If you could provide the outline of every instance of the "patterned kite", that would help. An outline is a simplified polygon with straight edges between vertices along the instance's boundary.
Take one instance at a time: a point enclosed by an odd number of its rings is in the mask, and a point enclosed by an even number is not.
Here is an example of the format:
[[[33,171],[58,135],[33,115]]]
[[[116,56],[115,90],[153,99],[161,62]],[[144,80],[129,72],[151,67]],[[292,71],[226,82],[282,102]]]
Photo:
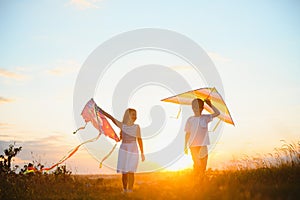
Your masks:
[[[92,99],[88,101],[83,110],[81,114],[86,123],[85,126],[78,128],[74,133],[73,131],[74,135],[76,132],[85,128],[88,122],[91,122],[95,128],[99,131],[99,133],[96,137],[83,142],[70,151],[67,156],[64,157],[57,163],[48,168],[43,168],[43,170],[50,170],[64,162],[78,151],[79,147],[87,143],[93,142],[97,140],[98,140],[102,133],[103,134],[111,138],[117,142],[121,141],[120,140],[118,136],[116,134],[114,130],[109,123],[104,115],[97,109],[99,107],[97,106],[92,97]],[[107,159],[110,154],[112,153],[116,146],[118,144],[116,143],[111,151],[102,159],[100,163],[100,167],[102,166],[102,162]]]

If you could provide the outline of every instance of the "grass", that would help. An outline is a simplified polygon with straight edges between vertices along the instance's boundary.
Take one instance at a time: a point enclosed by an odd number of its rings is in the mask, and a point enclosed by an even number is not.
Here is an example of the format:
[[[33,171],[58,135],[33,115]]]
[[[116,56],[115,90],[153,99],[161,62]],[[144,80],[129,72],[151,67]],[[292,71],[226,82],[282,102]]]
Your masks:
[[[119,175],[107,176],[87,176],[73,175],[65,177],[56,177],[55,175],[23,176],[9,176],[1,180],[1,199],[123,199],[195,199],[300,199],[300,167],[298,166],[293,168],[289,167],[269,169],[261,169],[237,171],[208,172],[204,180],[200,183],[196,182],[191,171],[170,172],[141,174],[136,174],[135,190],[133,194],[121,194],[121,178]]]
[[[232,166],[227,170],[217,171],[208,170],[203,180],[200,182],[196,180],[191,170],[187,170],[175,172],[161,172],[141,174],[136,174],[135,181],[134,192],[129,194],[122,194],[121,175],[92,175],[88,176],[78,175],[33,175],[29,176],[12,174],[1,177],[0,190],[0,199],[231,199],[300,199],[300,143],[291,145],[284,145],[273,154],[269,154],[259,158],[246,158],[233,162]]]

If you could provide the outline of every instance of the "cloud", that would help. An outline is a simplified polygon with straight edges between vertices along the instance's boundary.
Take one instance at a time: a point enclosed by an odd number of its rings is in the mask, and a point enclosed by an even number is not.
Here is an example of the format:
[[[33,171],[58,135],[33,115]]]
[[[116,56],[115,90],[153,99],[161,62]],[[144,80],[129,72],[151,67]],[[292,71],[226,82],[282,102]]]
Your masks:
[[[208,52],[208,56],[213,60],[217,62],[225,63],[233,61],[231,59],[226,57],[214,52]]]
[[[0,136],[0,140],[2,138],[9,138],[11,136],[7,134],[1,134]],[[1,126],[0,128],[1,130]]]
[[[58,62],[54,68],[46,70],[46,73],[52,75],[57,76],[61,76],[75,72],[79,71],[80,65],[78,62],[70,60],[66,60],[68,61],[62,61]]]
[[[0,77],[4,77],[10,79],[19,80],[17,81],[24,80],[28,77],[27,76],[19,73],[17,73],[3,69],[0,68]]]
[[[0,123],[0,130],[8,129],[11,128],[12,124],[6,123]],[[0,135],[0,137],[3,136],[4,138],[4,135],[2,135]],[[5,136],[9,136],[7,135],[5,135]],[[1,98],[1,97],[0,96],[0,98]]]
[[[86,0],[70,0],[68,4],[69,5],[75,7],[77,9],[81,10],[90,9],[94,9],[99,8],[95,3],[98,1],[92,0],[93,1],[89,0],[90,1]]]
[[[5,103],[9,103],[14,101],[14,99],[7,98],[0,96],[0,104]],[[0,125],[1,125],[1,124],[0,123]]]
[[[51,75],[60,76],[70,73],[74,71],[75,70],[69,67],[57,67],[46,71],[47,73]]]

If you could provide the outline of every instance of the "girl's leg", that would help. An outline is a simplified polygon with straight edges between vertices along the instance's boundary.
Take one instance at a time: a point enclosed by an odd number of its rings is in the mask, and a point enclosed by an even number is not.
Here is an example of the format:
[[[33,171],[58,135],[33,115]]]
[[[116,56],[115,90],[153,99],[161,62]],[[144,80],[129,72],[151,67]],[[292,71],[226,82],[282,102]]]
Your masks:
[[[126,190],[127,190],[128,176],[130,174],[126,173],[123,173],[122,176],[123,189]]]
[[[128,180],[129,178],[128,183],[128,189],[131,190],[133,189],[134,181],[134,173],[128,173]]]

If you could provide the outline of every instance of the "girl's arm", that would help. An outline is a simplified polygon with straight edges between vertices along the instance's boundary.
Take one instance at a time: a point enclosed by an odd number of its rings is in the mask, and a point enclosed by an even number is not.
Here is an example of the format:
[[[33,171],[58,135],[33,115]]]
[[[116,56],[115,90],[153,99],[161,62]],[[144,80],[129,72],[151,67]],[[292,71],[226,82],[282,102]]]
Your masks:
[[[145,159],[143,147],[143,142],[141,136],[140,128],[138,125],[137,132],[137,138],[139,146],[141,153],[141,158],[143,162]]]
[[[205,103],[211,107],[213,109],[214,113],[212,115],[213,118],[218,117],[216,116],[220,115],[220,111],[214,106],[212,104],[210,100],[206,99],[205,102]]]
[[[99,107],[97,105],[97,109],[108,118],[117,126],[121,129],[122,129],[122,123],[109,114]]]
[[[122,139],[122,129],[120,132],[120,142]]]

